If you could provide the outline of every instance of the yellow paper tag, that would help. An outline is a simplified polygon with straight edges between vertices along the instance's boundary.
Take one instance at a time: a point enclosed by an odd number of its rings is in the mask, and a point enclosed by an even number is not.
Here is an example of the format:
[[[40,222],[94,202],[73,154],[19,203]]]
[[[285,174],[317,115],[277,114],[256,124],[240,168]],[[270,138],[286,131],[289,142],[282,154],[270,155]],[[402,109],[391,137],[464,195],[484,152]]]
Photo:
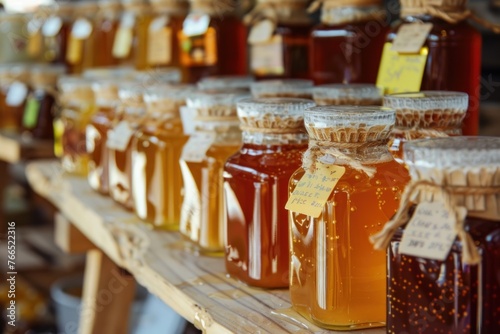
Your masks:
[[[123,27],[123,26],[118,29],[116,33],[112,51],[113,56],[120,59],[127,58],[129,55],[131,50],[133,39],[133,29],[129,27]]]
[[[38,57],[40,54],[42,50],[43,44],[43,37],[40,29],[32,34],[29,35],[29,37],[27,49],[28,54],[32,57]]]
[[[66,60],[71,64],[77,64],[81,62],[83,50],[83,46],[84,40],[76,38],[77,37],[71,36],[70,36],[67,49]]]
[[[313,172],[306,172],[298,182],[294,190],[287,201],[285,208],[288,210],[316,218],[319,217],[331,193],[339,180],[345,174],[345,167],[333,165],[329,165],[318,162],[316,162],[316,170]]]
[[[377,79],[376,85],[383,90],[384,94],[389,94],[401,92],[411,92],[420,91],[424,71],[428,53],[428,47],[423,47],[418,54],[402,54],[391,50],[392,43],[385,43]]]
[[[281,75],[285,73],[284,65],[282,35],[274,35],[269,41],[260,43],[255,43],[251,45],[251,68],[253,73],[257,75]]]
[[[419,53],[426,40],[428,35],[432,29],[433,25],[432,23],[411,23],[401,25],[393,42],[391,50],[396,51],[400,53]]]
[[[163,27],[157,30],[150,30],[148,38],[148,63],[151,65],[166,65],[170,63],[172,59],[172,29],[169,27]]]

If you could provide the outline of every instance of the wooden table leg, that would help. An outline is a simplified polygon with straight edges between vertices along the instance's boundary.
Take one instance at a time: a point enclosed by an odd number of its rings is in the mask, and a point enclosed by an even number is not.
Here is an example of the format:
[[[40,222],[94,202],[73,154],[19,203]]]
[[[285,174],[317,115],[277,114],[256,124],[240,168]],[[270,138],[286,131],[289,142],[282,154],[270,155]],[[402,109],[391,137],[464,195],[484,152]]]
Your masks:
[[[133,277],[125,274],[103,253],[99,250],[91,250],[87,252],[87,259],[84,278],[83,297],[83,303],[80,318],[80,327],[78,332],[81,334],[100,334],[104,333],[123,334],[128,333],[128,322],[130,309],[134,299],[136,283]]]

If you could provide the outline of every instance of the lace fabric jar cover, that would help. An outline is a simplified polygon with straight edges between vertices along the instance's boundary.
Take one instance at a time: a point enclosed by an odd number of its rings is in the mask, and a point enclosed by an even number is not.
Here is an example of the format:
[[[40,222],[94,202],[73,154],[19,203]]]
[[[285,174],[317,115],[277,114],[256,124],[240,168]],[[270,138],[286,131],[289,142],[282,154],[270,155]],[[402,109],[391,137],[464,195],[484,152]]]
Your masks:
[[[314,101],[319,105],[355,105],[368,106],[381,105],[382,99],[381,92],[375,85],[365,84],[330,84],[317,86],[312,89]]]
[[[286,98],[288,97],[295,98],[312,99],[312,91],[313,83],[311,80],[301,79],[285,79],[281,80],[275,79],[277,80],[265,80],[253,83],[250,87],[252,96],[255,98],[272,98],[281,97]]]

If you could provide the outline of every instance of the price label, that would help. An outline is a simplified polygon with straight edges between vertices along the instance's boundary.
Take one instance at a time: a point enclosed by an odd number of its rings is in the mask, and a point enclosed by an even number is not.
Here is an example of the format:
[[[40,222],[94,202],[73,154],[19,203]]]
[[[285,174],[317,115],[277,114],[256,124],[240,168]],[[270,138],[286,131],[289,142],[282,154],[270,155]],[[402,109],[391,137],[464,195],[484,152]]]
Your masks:
[[[123,152],[127,147],[132,137],[135,132],[127,121],[121,121],[116,125],[114,129],[108,131],[108,136],[106,145],[108,148]]]
[[[11,85],[8,90],[6,97],[6,105],[9,106],[13,107],[17,107],[21,106],[24,102],[26,98],[28,93],[28,89],[27,85],[21,82],[17,81],[16,81],[11,84]]]
[[[38,121],[38,117],[40,108],[40,104],[38,100],[32,97],[30,97],[27,101],[23,116],[23,127],[27,129],[31,129],[35,127]]]
[[[165,26],[168,24],[169,20],[167,16],[160,16],[153,21],[150,25],[148,33],[148,47],[147,58],[149,65],[165,65],[169,64],[172,60],[172,44],[173,40],[172,35],[172,28]]]
[[[325,164],[320,162],[316,162],[316,169],[312,172],[306,171],[302,178],[298,182],[294,190],[287,201],[285,208],[290,211],[295,212],[316,218],[320,216],[329,197],[339,180],[345,174],[345,167]]]
[[[120,24],[117,30],[113,44],[112,54],[115,58],[122,59],[129,57],[133,42],[133,31],[136,19],[134,13],[128,13],[124,13],[121,19]]]
[[[202,35],[206,33],[209,27],[210,21],[210,17],[207,15],[193,14],[189,14],[186,18],[183,23],[183,33],[187,36],[191,36]]]
[[[251,30],[248,37],[248,43],[251,44],[267,42],[272,38],[274,30],[274,24],[269,20],[262,20],[254,25]]]
[[[376,85],[383,90],[384,94],[389,94],[403,92],[409,92],[420,91],[423,76],[428,53],[428,47],[423,47],[418,54],[401,54],[395,51],[391,50],[391,43],[385,43],[384,47]]]
[[[400,27],[394,40],[392,45],[391,50],[401,53],[419,53],[424,44],[426,40],[428,35],[432,29],[433,25],[432,23],[413,23],[409,24],[404,24]]]
[[[183,129],[184,134],[188,135],[192,135],[194,133],[195,129],[195,119],[197,115],[197,110],[194,108],[189,107],[185,106],[181,106],[179,110],[180,112]]]
[[[455,218],[453,213],[449,211],[441,202],[423,202],[418,205],[412,217],[405,228],[399,248],[399,252],[402,254],[442,261],[446,259],[456,238],[457,234],[455,230]],[[463,215],[465,216],[467,210],[463,207]]]
[[[258,75],[281,75],[285,73],[284,64],[283,48],[282,37],[279,35],[274,35],[269,41],[260,43],[255,43],[251,45],[251,68],[254,73]]]
[[[52,16],[46,20],[42,27],[42,34],[47,37],[52,37],[56,36],[59,32],[62,26],[63,22],[61,18],[57,16]]]
[[[194,162],[198,163],[204,160],[207,152],[212,145],[215,140],[215,133],[205,132],[195,132],[190,138],[184,147],[182,152],[181,159],[187,162]]]
[[[83,40],[70,36],[68,43],[66,58],[67,62],[71,64],[76,64],[80,63],[82,59],[84,42]]]
[[[87,19],[81,18],[77,19],[73,25],[71,32],[72,37],[79,39],[85,40],[85,39],[89,38],[92,32],[92,25]]]

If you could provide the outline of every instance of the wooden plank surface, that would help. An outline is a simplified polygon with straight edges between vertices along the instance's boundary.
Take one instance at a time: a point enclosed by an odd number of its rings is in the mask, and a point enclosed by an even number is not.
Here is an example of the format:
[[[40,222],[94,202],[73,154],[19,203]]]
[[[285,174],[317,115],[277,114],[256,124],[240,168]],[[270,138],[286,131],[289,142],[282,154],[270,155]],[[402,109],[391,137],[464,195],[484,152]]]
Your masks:
[[[65,217],[74,224],[92,243],[98,247],[117,265],[128,270],[138,282],[146,287],[185,318],[207,333],[221,334],[228,333],[244,334],[265,333],[275,334],[282,333],[337,333],[319,328],[308,322],[291,309],[288,290],[275,290],[269,291],[251,288],[227,276],[222,259],[199,256],[188,251],[179,234],[155,231],[108,198],[97,194],[90,189],[85,179],[63,173],[58,163],[49,161],[32,162],[27,169],[28,180],[37,192],[54,203]],[[384,328],[355,331],[355,333],[378,334],[386,333]]]
[[[53,149],[54,145],[52,141],[47,141],[32,139],[29,137],[11,134],[0,133],[0,160],[11,163],[15,163],[23,160],[27,160],[39,158],[49,158],[54,156]]]

